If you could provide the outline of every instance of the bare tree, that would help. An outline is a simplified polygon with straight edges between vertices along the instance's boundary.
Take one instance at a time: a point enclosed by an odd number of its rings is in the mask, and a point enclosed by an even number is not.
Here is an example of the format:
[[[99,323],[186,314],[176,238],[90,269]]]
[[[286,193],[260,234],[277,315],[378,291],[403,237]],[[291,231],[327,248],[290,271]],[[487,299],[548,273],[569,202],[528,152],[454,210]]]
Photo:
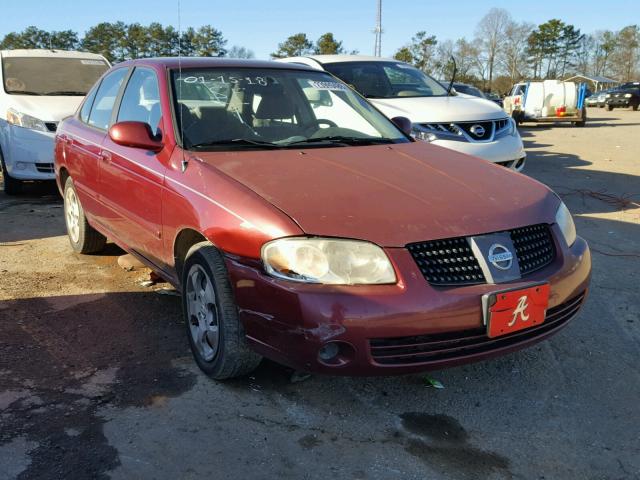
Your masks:
[[[500,46],[501,59],[500,63],[503,67],[505,72],[509,77],[513,83],[519,81],[524,75],[524,71],[526,67],[527,55],[528,39],[535,27],[534,25],[526,22],[520,23],[510,20],[505,25],[503,42]]]
[[[500,50],[501,44],[504,40],[506,27],[512,21],[508,10],[497,8],[492,8],[481,20],[478,25],[476,34],[481,43],[482,49],[486,58],[488,74],[488,89],[490,90],[494,72]]]

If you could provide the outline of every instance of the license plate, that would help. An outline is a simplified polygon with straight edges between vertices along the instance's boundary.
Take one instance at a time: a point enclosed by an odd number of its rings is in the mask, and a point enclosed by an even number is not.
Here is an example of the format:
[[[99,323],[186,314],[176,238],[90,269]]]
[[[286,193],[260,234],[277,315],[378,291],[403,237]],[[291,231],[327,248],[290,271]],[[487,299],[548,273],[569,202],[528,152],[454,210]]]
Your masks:
[[[535,285],[527,288],[492,293],[483,296],[483,304],[487,329],[487,335],[491,338],[502,336],[544,323],[548,306],[550,287],[548,283]]]

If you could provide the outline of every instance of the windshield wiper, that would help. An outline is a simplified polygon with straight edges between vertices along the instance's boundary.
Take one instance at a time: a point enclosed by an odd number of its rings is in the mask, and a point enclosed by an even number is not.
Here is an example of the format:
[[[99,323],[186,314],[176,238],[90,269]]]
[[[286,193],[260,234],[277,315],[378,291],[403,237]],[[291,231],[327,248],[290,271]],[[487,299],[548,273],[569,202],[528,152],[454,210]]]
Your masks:
[[[304,140],[295,141],[290,143],[284,144],[284,146],[289,146],[305,144],[321,143],[325,142],[333,144],[352,145],[373,145],[394,143],[392,139],[382,138],[354,137],[348,136],[325,136],[327,137],[308,138]]]
[[[236,138],[234,139],[224,139],[198,143],[190,145],[188,147],[196,149],[220,146],[248,146],[255,147],[278,148],[282,148],[282,146],[269,142],[264,141],[247,139],[243,138]]]
[[[27,91],[14,90],[10,90],[6,92],[9,94],[26,95],[38,96],[43,95],[41,92]]]
[[[77,91],[66,91],[62,90],[64,91],[54,91],[46,92],[42,93],[42,95],[53,96],[59,95],[80,96],[85,96],[87,92]]]

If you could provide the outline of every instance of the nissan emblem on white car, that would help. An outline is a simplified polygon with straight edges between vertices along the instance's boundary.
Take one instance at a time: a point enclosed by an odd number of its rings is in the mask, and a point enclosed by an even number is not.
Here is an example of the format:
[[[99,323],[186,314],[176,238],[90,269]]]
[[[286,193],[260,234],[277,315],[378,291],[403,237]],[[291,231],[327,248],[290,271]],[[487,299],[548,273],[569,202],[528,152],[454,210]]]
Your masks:
[[[477,137],[482,137],[485,133],[485,128],[478,124],[474,124],[470,129],[471,133],[472,133]]]

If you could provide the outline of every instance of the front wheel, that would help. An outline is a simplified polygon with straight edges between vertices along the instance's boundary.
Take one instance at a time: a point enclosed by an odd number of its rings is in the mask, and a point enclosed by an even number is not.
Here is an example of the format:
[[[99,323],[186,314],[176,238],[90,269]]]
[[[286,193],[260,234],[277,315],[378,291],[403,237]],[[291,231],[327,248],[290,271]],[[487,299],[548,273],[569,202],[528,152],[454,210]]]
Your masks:
[[[182,295],[183,311],[190,347],[195,360],[202,371],[216,380],[221,380],[245,375],[256,369],[262,358],[250,349],[246,343],[244,329],[238,315],[238,310],[233,294],[224,260],[220,252],[208,242],[202,242],[195,245],[189,250],[184,265],[182,277]]]
[[[637,111],[639,107],[639,104],[636,104],[632,106],[633,111]]]
[[[610,105],[606,105],[606,109],[607,111],[611,111],[615,108],[614,107]]]
[[[65,219],[69,241],[74,251],[83,254],[95,253],[101,251],[104,247],[106,243],[106,238],[89,224],[85,216],[83,208],[79,200],[71,176],[65,181],[64,194],[64,209]]]
[[[3,190],[5,194],[10,195],[16,195],[22,192],[23,186],[23,182],[10,176],[7,170],[6,165],[3,158],[0,153],[0,165],[2,169],[3,177]]]

